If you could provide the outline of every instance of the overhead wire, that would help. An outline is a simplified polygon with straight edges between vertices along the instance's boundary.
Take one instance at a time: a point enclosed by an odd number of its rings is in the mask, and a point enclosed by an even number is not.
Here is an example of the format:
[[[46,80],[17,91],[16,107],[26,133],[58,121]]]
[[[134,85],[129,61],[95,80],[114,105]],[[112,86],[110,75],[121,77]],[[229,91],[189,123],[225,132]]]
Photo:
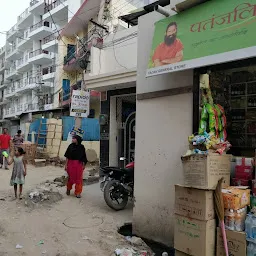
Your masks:
[[[122,40],[120,38],[116,41],[114,40],[114,36],[113,39],[113,43],[115,42],[117,45],[119,41],[119,43],[122,43]],[[117,11],[116,12],[122,9],[130,3],[131,2],[127,3],[124,5],[122,5],[122,8],[117,9]],[[128,39],[125,40],[125,38],[123,38],[123,42],[127,40],[130,40],[129,36],[132,36],[130,35],[129,34]],[[55,94],[61,91],[62,89],[61,87],[57,92],[53,93]],[[56,28],[57,28],[55,21],[52,19],[54,24],[55,24]],[[74,14],[73,12],[69,10],[72,14]],[[76,16],[78,18],[84,22],[83,20]],[[106,48],[109,46],[104,46],[104,48]],[[62,66],[60,65],[55,65],[56,67],[58,66]],[[91,29],[88,33],[92,30],[94,29],[95,28]],[[52,17],[51,13],[50,12],[51,19]],[[53,34],[54,34],[57,32],[55,31]],[[88,11],[90,10],[87,10],[84,12]],[[60,39],[61,37],[59,33]],[[15,81],[11,81],[11,83],[13,82]],[[80,15],[83,13],[78,14]],[[58,33],[60,32],[58,31],[57,31]],[[37,71],[36,71],[37,73],[39,72]],[[62,1],[61,3],[63,4]],[[18,81],[21,79],[17,80]],[[95,8],[97,8],[96,6]],[[93,7],[92,9],[94,9]],[[65,43],[64,41],[63,43]],[[104,5],[103,6],[104,8]],[[66,44],[65,45],[66,47]]]

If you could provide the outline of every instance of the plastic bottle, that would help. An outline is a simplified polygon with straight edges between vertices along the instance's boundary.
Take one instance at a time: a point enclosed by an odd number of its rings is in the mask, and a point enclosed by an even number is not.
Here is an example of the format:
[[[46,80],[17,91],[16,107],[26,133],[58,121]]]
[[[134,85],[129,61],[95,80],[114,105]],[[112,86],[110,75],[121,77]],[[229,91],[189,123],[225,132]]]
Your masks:
[[[245,227],[246,237],[248,238],[252,238],[252,228],[251,230],[252,226],[251,228],[252,222],[252,215],[250,214],[248,214],[245,221]]]
[[[240,232],[244,231],[245,227],[245,222],[243,212],[245,211],[242,209],[238,210],[237,210],[235,214],[235,230]]]
[[[235,215],[233,210],[232,209],[228,210],[228,208],[225,212],[225,225],[226,229],[231,230],[235,230]]]
[[[229,229],[229,210],[226,209],[224,215],[224,220],[225,228],[228,229]]]
[[[250,223],[252,223],[251,227],[252,239],[256,239],[256,217],[254,216],[252,216],[252,222]]]
[[[254,249],[254,244],[250,242],[249,243],[247,247],[247,256],[255,256],[254,252],[255,250],[254,251],[255,247]]]
[[[233,209],[230,209],[229,220],[229,230],[235,230],[235,214]]]

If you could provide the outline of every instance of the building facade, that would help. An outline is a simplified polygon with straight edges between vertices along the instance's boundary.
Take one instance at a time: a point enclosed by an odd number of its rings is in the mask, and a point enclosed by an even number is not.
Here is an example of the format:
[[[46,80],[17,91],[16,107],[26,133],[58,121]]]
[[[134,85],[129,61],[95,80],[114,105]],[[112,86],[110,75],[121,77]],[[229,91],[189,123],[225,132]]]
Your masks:
[[[58,63],[58,57],[59,47],[64,47],[58,45],[58,38],[63,27],[79,8],[81,4],[81,0],[65,0],[61,1],[39,0],[31,0],[30,5],[24,12],[17,17],[17,23],[7,32],[4,59],[4,66],[0,71],[3,84],[0,88],[3,99],[2,109],[3,113],[3,120],[9,124],[12,128],[12,134],[19,126],[24,129],[22,120],[32,120],[33,116],[38,114],[45,115],[47,112],[55,110],[60,104],[54,101],[59,98],[54,97],[55,86],[58,82],[56,78],[56,70],[59,65],[63,65],[63,60]],[[71,4],[73,11],[69,10]]]
[[[100,113],[107,116],[108,122],[101,126],[101,140],[100,161],[101,165],[116,164],[117,166],[119,157],[125,154],[125,145],[131,143],[130,156],[134,157],[135,138],[132,136],[131,140],[126,142],[125,137],[128,137],[128,130],[126,136],[124,127],[127,119],[133,123],[132,129],[133,131],[135,126],[136,98],[136,71],[137,49],[137,26],[128,28],[128,24],[122,21],[119,17],[144,6],[149,1],[125,1],[87,0],[81,7],[76,14],[65,27],[61,34],[61,40],[67,45],[58,57],[65,60],[63,67],[59,67],[58,74],[60,75],[59,84],[55,89],[59,92],[60,103],[62,107],[68,109],[70,102],[70,96],[73,90],[85,88],[91,90],[91,111],[90,116],[98,118]],[[96,91],[102,92],[101,103],[98,96]]]

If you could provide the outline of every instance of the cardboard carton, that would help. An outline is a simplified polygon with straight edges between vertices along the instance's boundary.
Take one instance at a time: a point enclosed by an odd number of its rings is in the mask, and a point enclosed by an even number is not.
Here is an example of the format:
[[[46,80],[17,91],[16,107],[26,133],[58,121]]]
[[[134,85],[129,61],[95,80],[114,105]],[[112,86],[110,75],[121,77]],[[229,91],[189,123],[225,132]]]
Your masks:
[[[222,192],[224,204],[224,208],[226,209],[230,209],[237,210],[243,208],[248,205],[250,205],[250,189],[248,189],[248,187],[241,186],[239,187],[229,187],[225,189],[222,189]]]
[[[192,219],[182,216],[176,214],[175,217],[174,240],[174,248],[179,251],[186,253],[193,256],[215,256],[215,248],[216,226],[216,221],[214,220],[203,221]]]
[[[246,256],[247,243],[246,242],[246,234],[243,232],[239,232],[226,230],[227,239],[228,243],[229,255],[236,256]],[[220,228],[217,228],[217,239],[216,252],[216,256],[226,256],[224,248],[223,240]]]
[[[175,256],[190,256],[188,254],[175,250]]]
[[[175,185],[175,213],[179,215],[200,220],[209,220],[214,219],[215,215],[214,205],[213,192],[214,191],[197,189],[189,187],[179,185]]]
[[[230,185],[231,160],[231,155],[221,155],[213,153],[208,154],[210,155],[194,155],[183,157],[182,158],[185,185],[197,188],[206,189],[215,189],[217,185],[219,179],[224,178],[223,183],[223,187],[226,187]]]

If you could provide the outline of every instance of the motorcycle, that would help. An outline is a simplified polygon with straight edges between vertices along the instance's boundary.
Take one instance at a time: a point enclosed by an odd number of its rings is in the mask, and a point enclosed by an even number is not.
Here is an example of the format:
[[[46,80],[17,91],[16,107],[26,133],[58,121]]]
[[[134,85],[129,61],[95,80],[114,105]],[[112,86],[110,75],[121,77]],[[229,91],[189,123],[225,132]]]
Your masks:
[[[100,187],[104,195],[104,199],[107,205],[114,210],[118,211],[124,209],[128,203],[129,198],[133,198],[134,182],[134,161],[125,166],[125,168],[113,167],[109,166],[100,168],[100,178],[101,176]],[[120,158],[120,160],[124,160],[124,158]]]

